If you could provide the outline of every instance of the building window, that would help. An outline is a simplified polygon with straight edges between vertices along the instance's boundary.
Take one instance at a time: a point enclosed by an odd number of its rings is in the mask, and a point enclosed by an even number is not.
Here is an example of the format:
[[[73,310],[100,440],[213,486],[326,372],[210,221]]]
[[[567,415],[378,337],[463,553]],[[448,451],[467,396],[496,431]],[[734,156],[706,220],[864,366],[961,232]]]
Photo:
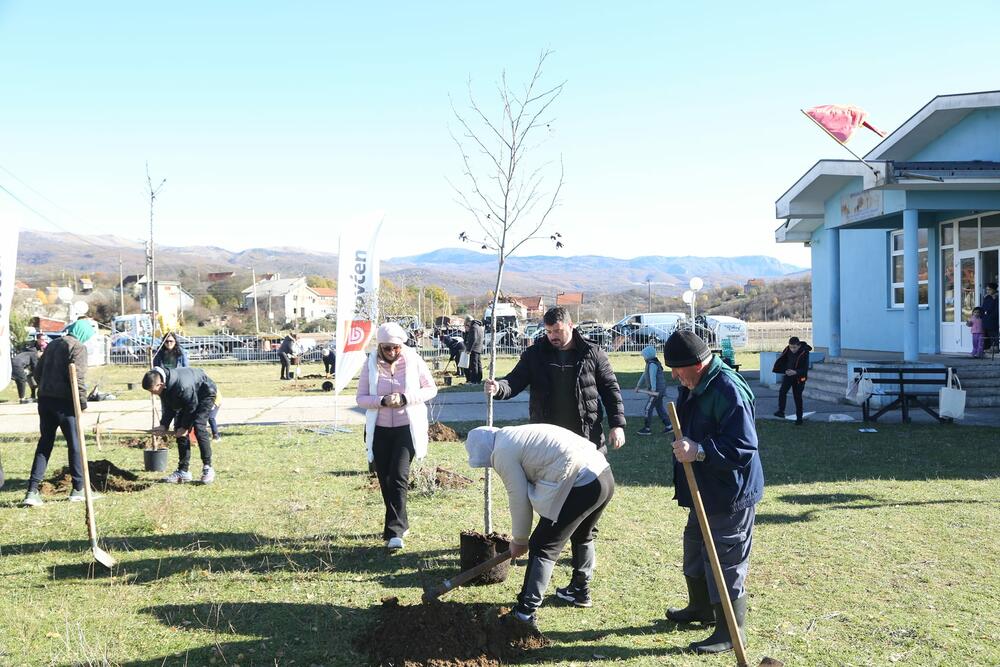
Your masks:
[[[955,281],[954,258],[954,223],[948,223],[941,226],[941,294],[942,322],[955,322]]]
[[[890,271],[891,283],[890,296],[892,308],[902,308],[904,301],[904,245],[903,230],[890,233]],[[918,284],[919,306],[928,306],[928,231],[925,227],[918,230]]]

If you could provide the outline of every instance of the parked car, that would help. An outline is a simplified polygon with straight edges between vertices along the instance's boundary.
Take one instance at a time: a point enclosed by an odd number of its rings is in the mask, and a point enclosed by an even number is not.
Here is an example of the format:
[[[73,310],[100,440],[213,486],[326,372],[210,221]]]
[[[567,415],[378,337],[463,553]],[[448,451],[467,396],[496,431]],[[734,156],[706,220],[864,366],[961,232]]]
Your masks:
[[[610,328],[616,337],[624,337],[626,342],[644,345],[650,343],[663,342],[678,328],[685,322],[685,314],[676,312],[661,312],[657,313],[643,313],[628,315]]]

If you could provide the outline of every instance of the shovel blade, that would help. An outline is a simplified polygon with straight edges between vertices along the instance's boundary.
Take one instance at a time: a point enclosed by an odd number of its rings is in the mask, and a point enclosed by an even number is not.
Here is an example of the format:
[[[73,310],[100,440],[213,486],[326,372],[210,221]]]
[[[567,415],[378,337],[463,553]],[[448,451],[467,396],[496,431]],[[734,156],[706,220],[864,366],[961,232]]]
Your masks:
[[[110,571],[116,564],[116,560],[109,554],[98,546],[92,546],[92,553],[95,561]]]

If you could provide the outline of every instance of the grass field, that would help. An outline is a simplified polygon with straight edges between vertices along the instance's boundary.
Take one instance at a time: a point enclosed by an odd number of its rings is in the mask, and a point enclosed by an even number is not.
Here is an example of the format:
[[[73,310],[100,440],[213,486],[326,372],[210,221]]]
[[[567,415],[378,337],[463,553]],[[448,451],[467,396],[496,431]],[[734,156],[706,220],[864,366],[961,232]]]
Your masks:
[[[320,391],[321,380],[299,380],[299,387],[279,379],[280,370],[278,364],[252,363],[234,364],[208,363],[202,366],[217,384],[223,397],[254,397],[284,395],[302,391]],[[119,400],[148,398],[149,394],[141,389],[141,379],[145,369],[133,366],[100,366],[89,369],[87,377],[88,388],[99,383],[101,392],[114,394]],[[615,354],[610,356],[613,367],[618,375],[620,384],[626,388],[634,388],[644,367],[640,354]],[[442,391],[480,391],[482,387],[465,385],[463,379],[454,376],[452,386],[446,387],[443,379],[439,377],[438,382]],[[515,356],[498,357],[496,373],[500,378],[510,371],[518,360]],[[738,356],[742,370],[757,370],[760,358],[756,353]],[[322,375],[323,363],[304,363],[300,375]],[[0,403],[17,401],[16,387],[12,383],[0,393]],[[345,391],[356,392],[357,382],[354,378]],[[133,383],[133,389],[128,390],[128,383]],[[448,369],[454,372],[454,363]]]
[[[375,620],[380,599],[393,594],[405,604],[418,604],[422,586],[457,573],[459,530],[481,527],[481,487],[410,496],[411,533],[405,551],[389,556],[379,542],[382,508],[378,491],[367,489],[360,432],[326,437],[294,428],[269,427],[228,432],[216,449],[217,482],[213,487],[156,485],[135,494],[110,494],[97,503],[99,531],[120,564],[112,577],[92,571],[81,506],[58,499],[32,511],[15,507],[24,492],[34,437],[5,436],[0,451],[9,480],[0,497],[0,665],[364,665],[358,639]],[[860,434],[849,424],[807,424],[799,429],[770,421],[759,425],[767,491],[759,507],[750,578],[749,651],[754,665],[765,653],[793,665],[1000,665],[1000,547],[995,534],[1000,521],[1000,465],[995,428],[884,425],[877,434]],[[680,650],[706,631],[682,629],[662,620],[664,606],[682,602],[681,532],[686,516],[672,501],[671,472],[662,441],[631,435],[625,448],[610,455],[619,489],[602,522],[593,609],[580,611],[548,600],[539,615],[540,628],[556,643],[534,656],[540,664],[732,665],[732,655],[701,659]],[[504,585],[455,591],[452,601],[511,604],[524,572],[519,566]],[[458,443],[432,444],[426,466],[443,465],[475,478]],[[132,470],[141,470],[141,452],[120,446],[90,453]],[[510,527],[502,487],[496,486],[498,528]],[[569,572],[564,559],[552,584],[563,585]],[[51,467],[65,465],[65,449],[56,449]]]

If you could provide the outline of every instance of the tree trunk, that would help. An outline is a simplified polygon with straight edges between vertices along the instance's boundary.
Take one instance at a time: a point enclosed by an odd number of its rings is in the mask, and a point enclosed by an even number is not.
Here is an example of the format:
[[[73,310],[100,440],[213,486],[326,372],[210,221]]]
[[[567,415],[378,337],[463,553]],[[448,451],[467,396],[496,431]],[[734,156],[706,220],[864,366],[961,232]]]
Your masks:
[[[488,380],[494,380],[498,337],[496,329],[497,318],[496,314],[504,266],[503,248],[499,251],[498,269],[491,309],[491,323],[492,337],[490,347],[490,354]],[[492,467],[486,467],[484,477],[484,534],[488,535],[493,532],[492,527]],[[487,400],[487,426],[493,426],[494,412],[494,400],[491,393]]]

